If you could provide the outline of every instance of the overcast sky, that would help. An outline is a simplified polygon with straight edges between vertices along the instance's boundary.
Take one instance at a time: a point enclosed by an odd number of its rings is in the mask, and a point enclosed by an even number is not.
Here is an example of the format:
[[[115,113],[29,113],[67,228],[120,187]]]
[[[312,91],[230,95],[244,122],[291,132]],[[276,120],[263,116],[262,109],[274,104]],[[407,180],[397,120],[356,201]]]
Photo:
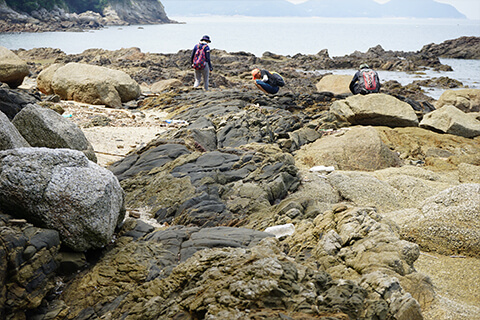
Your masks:
[[[472,19],[480,20],[480,0],[435,0],[436,2],[447,3],[453,5],[459,11],[467,16],[467,18]],[[294,3],[300,3],[308,0],[287,0]],[[380,3],[384,3],[390,0],[373,0]]]

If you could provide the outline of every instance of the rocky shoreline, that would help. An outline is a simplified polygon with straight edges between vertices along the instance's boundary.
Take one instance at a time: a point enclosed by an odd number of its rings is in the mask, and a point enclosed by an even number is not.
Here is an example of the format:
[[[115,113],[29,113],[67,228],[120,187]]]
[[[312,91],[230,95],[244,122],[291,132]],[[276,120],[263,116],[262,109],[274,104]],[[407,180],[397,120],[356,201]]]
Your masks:
[[[121,1],[112,1],[100,12],[87,11],[78,13],[68,11],[67,9],[56,6],[49,11],[44,8],[40,8],[29,13],[14,11],[4,3],[0,3],[0,33],[33,32],[81,32],[91,30],[97,30],[109,26],[122,26],[134,24],[142,25],[151,24],[177,23],[176,21],[170,20],[167,16],[161,3],[157,1],[145,0],[136,0],[127,2]]]
[[[477,285],[480,267],[480,224],[480,90],[465,88],[453,79],[445,78],[403,86],[393,81],[384,84],[379,95],[353,96],[345,91],[345,82],[330,80],[336,75],[311,72],[318,69],[356,68],[360,61],[368,61],[375,69],[413,71],[427,69],[450,70],[439,62],[439,55],[459,54],[470,57],[478,48],[478,38],[462,38],[438,45],[429,45],[417,53],[387,52],[380,47],[342,57],[330,57],[326,50],[314,55],[282,56],[266,52],[261,58],[244,52],[213,51],[212,91],[193,90],[193,76],[188,64],[189,51],[167,54],[144,53],[135,48],[112,51],[93,49],[72,56],[51,48],[16,50],[8,61],[22,61],[29,68],[26,76],[22,66],[17,67],[19,78],[2,75],[4,84],[0,88],[0,155],[0,306],[0,315],[7,319],[425,319],[478,319],[480,295]],[[135,127],[158,127],[157,135],[104,167],[97,165],[98,146],[84,141],[86,129],[125,127],[135,136]],[[249,83],[252,66],[280,71],[288,84],[278,95],[266,96]],[[428,85],[460,88],[446,91],[438,101],[426,95],[420,87]],[[453,266],[470,278],[447,283],[444,265]],[[101,75],[99,83],[80,81],[82,72]],[[105,151],[115,154],[121,139]],[[441,261],[440,268],[428,259]]]

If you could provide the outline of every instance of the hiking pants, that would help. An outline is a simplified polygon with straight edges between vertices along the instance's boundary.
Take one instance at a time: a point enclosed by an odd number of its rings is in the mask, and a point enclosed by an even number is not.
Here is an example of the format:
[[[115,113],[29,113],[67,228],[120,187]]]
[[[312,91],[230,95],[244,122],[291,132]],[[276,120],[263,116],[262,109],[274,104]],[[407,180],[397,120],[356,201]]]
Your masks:
[[[200,85],[202,76],[203,76],[204,85],[204,89],[207,90],[208,90],[209,84],[209,72],[210,72],[208,67],[207,65],[204,69],[200,70],[195,69],[195,79],[194,88],[198,87]]]
[[[258,80],[256,80],[256,84],[259,89],[266,93],[273,94],[277,93],[279,91],[279,87],[277,86],[273,86],[268,83]]]

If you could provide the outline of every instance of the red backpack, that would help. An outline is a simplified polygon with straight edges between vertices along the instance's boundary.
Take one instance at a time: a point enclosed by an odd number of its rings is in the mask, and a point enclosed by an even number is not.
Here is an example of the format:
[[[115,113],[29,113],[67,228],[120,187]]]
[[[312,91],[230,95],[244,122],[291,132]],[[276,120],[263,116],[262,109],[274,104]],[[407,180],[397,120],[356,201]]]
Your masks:
[[[200,70],[204,69],[206,64],[206,59],[205,50],[207,46],[206,44],[199,44],[199,45],[193,59],[193,68]]]
[[[362,75],[363,79],[360,79],[361,84],[362,84],[364,89],[368,91],[375,91],[377,88],[377,80],[375,71],[367,69],[362,71]]]

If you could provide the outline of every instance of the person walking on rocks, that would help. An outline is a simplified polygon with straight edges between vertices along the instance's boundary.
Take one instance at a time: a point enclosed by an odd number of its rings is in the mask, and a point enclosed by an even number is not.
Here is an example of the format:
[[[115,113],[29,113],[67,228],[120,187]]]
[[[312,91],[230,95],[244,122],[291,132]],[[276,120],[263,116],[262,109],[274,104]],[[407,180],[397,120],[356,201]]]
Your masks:
[[[381,85],[379,77],[377,72],[373,70],[366,64],[361,64],[358,71],[355,74],[349,86],[350,91],[354,94],[361,94],[363,95],[371,93],[379,93]]]
[[[199,43],[195,45],[192,51],[191,56],[191,65],[195,70],[195,77],[194,88],[197,88],[200,84],[203,76],[204,88],[206,90],[208,90],[209,84],[209,74],[213,69],[210,58],[210,49],[208,45],[211,41],[209,35],[204,35],[201,39]]]
[[[270,72],[266,70],[261,70],[257,68],[252,70],[252,75],[256,85],[259,89],[265,93],[270,94],[276,94],[279,90],[279,88],[285,85],[285,83],[282,76],[275,72]]]

